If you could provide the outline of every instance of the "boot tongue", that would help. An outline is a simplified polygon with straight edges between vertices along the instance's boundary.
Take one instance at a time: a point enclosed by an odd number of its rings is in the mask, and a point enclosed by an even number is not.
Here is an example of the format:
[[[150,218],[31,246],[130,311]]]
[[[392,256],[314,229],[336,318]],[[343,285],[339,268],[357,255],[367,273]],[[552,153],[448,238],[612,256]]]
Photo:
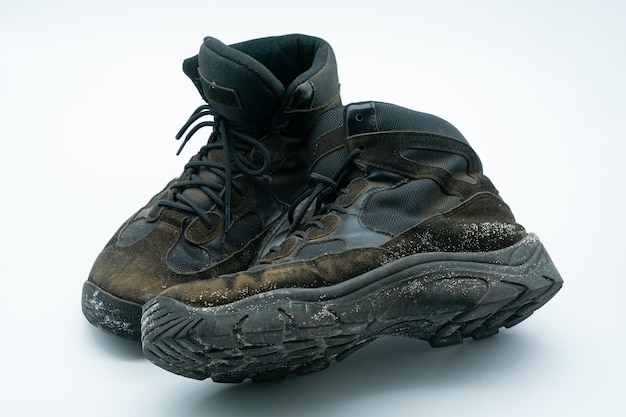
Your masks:
[[[285,87],[264,65],[249,55],[233,47],[226,45],[214,38],[206,37],[197,56],[186,61],[183,68],[187,74],[195,83],[203,97],[215,112],[233,123],[252,127],[269,125],[282,101],[285,93]]]
[[[452,144],[449,149],[455,149],[459,147],[454,142],[460,143],[462,147],[469,146],[468,142],[454,126],[439,117],[386,103],[374,102],[362,102],[348,105],[343,108],[338,107],[325,112],[318,119],[311,132],[307,146],[307,161],[311,172],[332,178],[337,169],[354,149],[355,144],[346,139],[381,132],[418,132],[427,135],[434,135],[443,137]],[[377,166],[384,161],[377,161]]]
[[[305,126],[307,131],[314,115],[338,100],[338,82],[334,55],[329,45],[321,39],[296,34],[277,37],[263,38],[231,45],[227,45],[211,37],[205,38],[197,55],[184,61],[182,70],[193,82],[212,112],[225,119],[229,140],[232,145],[238,138],[232,132],[248,133],[257,139],[279,127],[293,135]],[[218,184],[224,184],[224,178],[210,168],[202,167],[187,171],[183,180],[198,179]],[[191,187],[184,190],[183,195],[205,211],[214,206],[210,197],[197,187]],[[216,146],[199,158],[213,162],[224,163],[224,151]],[[245,160],[250,157],[249,152],[237,150]],[[301,117],[312,119],[306,123],[300,121]]]
[[[354,152],[359,152],[346,138],[359,133],[367,133],[354,126],[354,119],[359,123],[370,124],[376,129],[375,110],[369,103],[357,103],[342,107],[336,107],[327,111],[320,116],[311,131],[307,145],[307,162],[311,173],[319,176],[336,179],[339,174],[343,179],[341,187],[353,179],[365,175],[364,171],[356,164],[349,164],[346,168],[349,172],[338,172],[346,163],[354,158]]]
[[[285,96],[285,88],[277,78],[261,63],[249,55],[231,46],[226,45],[214,38],[206,37],[200,49],[199,54],[184,61],[183,68],[186,75],[193,81],[203,98],[209,105],[212,111],[224,118],[230,123],[248,130],[264,130],[271,126],[272,121]],[[216,204],[199,188],[186,188],[182,194],[204,210],[212,209]],[[205,167],[186,174],[188,180],[194,179],[191,174],[199,179],[217,184],[223,184],[225,179]],[[201,158],[220,163],[225,163],[223,149],[216,147]],[[245,159],[248,155],[242,155]]]

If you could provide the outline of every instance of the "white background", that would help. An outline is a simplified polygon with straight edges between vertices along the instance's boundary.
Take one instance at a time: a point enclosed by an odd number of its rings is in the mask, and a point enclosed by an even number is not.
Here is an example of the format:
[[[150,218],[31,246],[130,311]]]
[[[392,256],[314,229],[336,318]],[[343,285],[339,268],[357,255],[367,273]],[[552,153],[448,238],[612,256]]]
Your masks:
[[[0,255],[0,414],[4,416],[371,416],[466,415],[473,416],[626,416],[623,394],[626,370],[623,307],[625,290],[623,213],[626,103],[626,3],[619,1],[307,1],[4,1],[0,3],[0,223],[2,236]],[[143,358],[138,344],[117,340],[88,325],[80,310],[81,287],[95,258],[117,227],[180,170],[202,143],[192,140],[179,158],[173,135],[202,100],[181,70],[182,59],[196,54],[204,36],[211,35],[226,43],[296,32],[319,36],[332,43],[337,56],[344,103],[376,99],[439,115],[456,125],[480,154],[485,169],[522,224],[542,238],[566,282],[555,298],[525,322],[490,339],[435,350],[420,340],[393,338],[378,341],[322,372],[274,383],[226,385],[186,379],[163,371]]]

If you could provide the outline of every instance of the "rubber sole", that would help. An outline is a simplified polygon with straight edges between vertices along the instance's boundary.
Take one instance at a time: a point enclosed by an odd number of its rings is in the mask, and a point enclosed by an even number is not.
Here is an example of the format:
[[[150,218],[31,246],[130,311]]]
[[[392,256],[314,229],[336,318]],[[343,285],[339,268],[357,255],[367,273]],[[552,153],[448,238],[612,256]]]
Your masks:
[[[101,289],[96,285],[90,281],[86,281],[83,286],[82,295],[82,309],[83,313],[89,322],[96,327],[110,334],[127,339],[138,341],[141,339],[141,323],[142,305],[119,298]]]
[[[377,338],[390,335],[411,337],[426,340],[434,347],[458,344],[465,338],[481,339],[496,334],[501,327],[511,327],[526,319],[559,291],[563,281],[546,251],[535,235],[530,234],[522,242],[503,250],[486,253],[434,253],[413,255],[391,263],[335,286],[311,289],[282,289],[256,295],[231,304],[209,308],[192,307],[166,297],[156,297],[144,305],[142,320],[142,343],[145,356],[155,364],[173,373],[200,380],[210,378],[217,382],[239,383],[248,378],[257,381],[282,379],[291,374],[306,374],[324,369],[334,360],[339,361]]]

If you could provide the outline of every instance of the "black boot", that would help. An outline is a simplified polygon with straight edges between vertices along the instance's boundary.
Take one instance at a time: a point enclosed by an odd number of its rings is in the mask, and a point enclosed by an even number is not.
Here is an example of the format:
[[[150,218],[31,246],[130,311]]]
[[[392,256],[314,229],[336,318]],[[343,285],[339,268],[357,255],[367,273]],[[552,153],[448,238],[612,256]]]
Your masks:
[[[184,172],[125,223],[112,238],[97,259],[83,289],[82,305],[84,314],[93,325],[118,336],[139,340],[142,304],[170,286],[209,278],[246,269],[258,256],[265,239],[280,217],[307,184],[308,174],[304,157],[307,138],[313,121],[324,111],[340,104],[339,87],[335,58],[331,47],[322,39],[301,35],[289,35],[259,39],[228,46],[213,38],[205,38],[198,55],[185,60],[183,68],[207,103],[195,111],[177,137],[183,139],[182,147],[191,137],[200,135],[208,127],[212,133],[206,143],[185,167]]]
[[[290,234],[247,271],[172,287],[145,305],[143,320],[143,351],[150,360],[165,369],[191,378],[238,382],[249,377],[256,380],[281,378],[292,372],[300,374],[317,371],[376,338],[387,335],[399,335],[427,340],[433,347],[461,343],[465,337],[484,338],[524,320],[559,291],[563,281],[538,238],[521,227],[488,178],[483,174],[479,158],[457,129],[438,117],[383,103],[366,102],[333,109],[322,115],[312,132],[306,156],[312,173],[310,188],[296,202],[290,216],[295,224]]]

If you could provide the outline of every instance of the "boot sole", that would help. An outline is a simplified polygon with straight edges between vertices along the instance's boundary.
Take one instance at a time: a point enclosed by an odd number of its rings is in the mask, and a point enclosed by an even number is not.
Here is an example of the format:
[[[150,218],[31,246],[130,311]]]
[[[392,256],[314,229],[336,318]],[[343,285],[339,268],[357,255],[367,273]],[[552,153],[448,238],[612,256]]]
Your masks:
[[[141,331],[140,327],[141,321],[142,305],[119,298],[103,290],[90,281],[86,281],[83,286],[82,295],[82,310],[84,315],[91,324],[109,334],[131,340],[140,341],[141,335]]]
[[[562,286],[563,281],[546,251],[535,235],[529,234],[524,240],[506,249],[485,253],[433,253],[413,255],[391,263],[337,285],[311,289],[281,289],[255,295],[231,304],[208,308],[191,307],[168,297],[155,297],[144,306],[142,320],[142,342],[145,356],[155,364],[173,373],[200,380],[210,378],[217,382],[239,383],[250,377],[254,381],[279,380],[293,373],[300,375],[323,370],[334,360],[339,361],[377,338],[390,335],[411,337],[428,341],[434,347],[459,344],[466,338],[480,339],[495,335],[501,327],[509,328],[523,321],[555,295]]]

